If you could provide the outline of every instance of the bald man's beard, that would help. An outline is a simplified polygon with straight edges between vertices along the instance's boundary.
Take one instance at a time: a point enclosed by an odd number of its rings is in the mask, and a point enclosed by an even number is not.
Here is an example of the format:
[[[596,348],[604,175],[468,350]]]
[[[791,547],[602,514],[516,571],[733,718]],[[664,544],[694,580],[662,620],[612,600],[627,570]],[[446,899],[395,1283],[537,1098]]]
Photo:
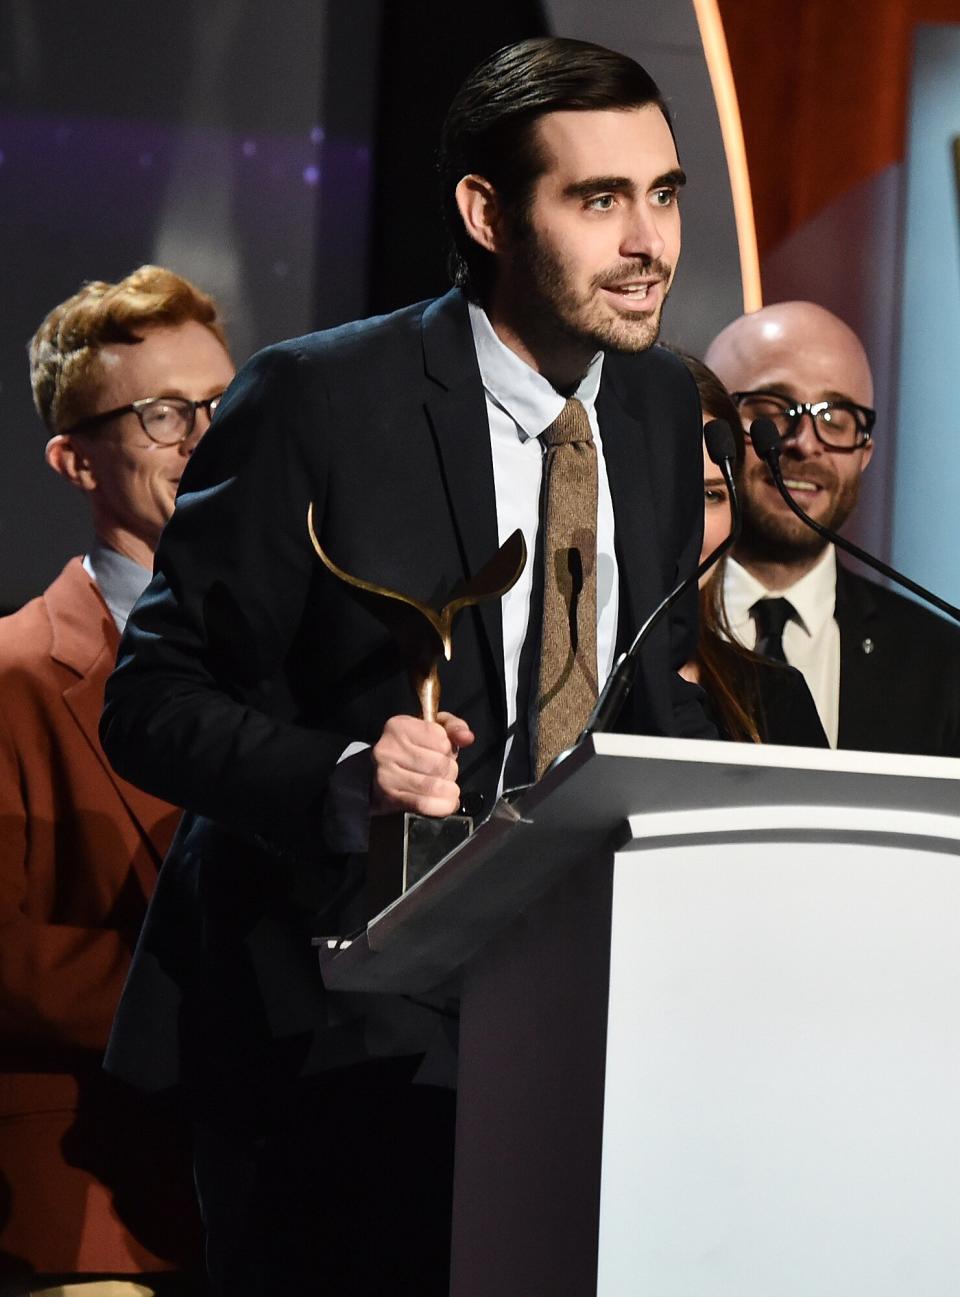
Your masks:
[[[743,526],[736,550],[737,557],[750,561],[786,565],[805,565],[822,553],[829,543],[793,514],[766,507],[760,495],[759,486],[767,471],[765,466],[755,465],[745,478],[743,486]],[[845,482],[837,482],[834,496],[826,513],[811,515],[818,522],[832,531],[839,531],[851,514],[859,497],[860,479],[858,475]],[[796,502],[805,509],[803,498]]]

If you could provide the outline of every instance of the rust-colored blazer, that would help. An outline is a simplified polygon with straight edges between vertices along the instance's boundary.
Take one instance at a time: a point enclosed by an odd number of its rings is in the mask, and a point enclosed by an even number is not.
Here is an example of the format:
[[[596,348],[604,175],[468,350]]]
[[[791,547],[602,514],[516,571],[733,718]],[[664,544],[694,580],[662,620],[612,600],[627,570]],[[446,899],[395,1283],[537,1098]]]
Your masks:
[[[78,558],[72,560],[43,595],[0,622],[0,1273],[139,1272],[186,1262],[198,1228],[188,1183],[175,1166],[183,1146],[160,1117],[101,1073],[100,1062],[144,910],[179,814],[173,807],[129,785],[112,771],[96,737],[104,686],[115,660],[118,637],[111,615]]]

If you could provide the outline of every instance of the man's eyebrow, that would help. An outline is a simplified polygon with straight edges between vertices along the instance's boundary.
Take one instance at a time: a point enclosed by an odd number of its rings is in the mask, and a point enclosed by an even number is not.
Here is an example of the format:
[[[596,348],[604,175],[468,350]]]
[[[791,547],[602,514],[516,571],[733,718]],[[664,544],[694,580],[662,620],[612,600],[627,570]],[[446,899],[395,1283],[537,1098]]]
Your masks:
[[[796,391],[789,382],[769,382],[759,389],[745,389],[772,394],[790,401],[800,401],[804,399],[797,395]],[[849,404],[857,404],[849,394],[836,390],[830,390],[824,392],[810,403],[815,404],[820,401],[841,402]]]
[[[825,392],[821,399],[834,402],[841,402],[849,404],[862,404],[855,401],[849,394],[835,390],[831,390]]]
[[[669,187],[681,188],[685,186],[687,182],[686,173],[679,167],[665,173],[654,181],[649,187],[650,190],[654,190]]]
[[[625,177],[619,176],[597,176],[574,182],[566,186],[563,191],[563,197],[580,198],[603,192],[625,192],[632,193],[635,188],[633,181]]]
[[[791,388],[788,382],[772,381],[757,387],[752,386],[741,389],[746,392],[774,395],[790,401],[795,401],[800,399]]]
[[[603,192],[616,192],[632,194],[637,190],[633,180],[625,176],[607,175],[591,177],[571,183],[564,188],[562,196],[572,198],[583,198]],[[682,188],[686,182],[686,176],[682,168],[676,168],[656,178],[648,187],[648,191],[671,187]]]
[[[183,387],[176,385],[168,387],[158,395],[142,398],[148,400],[183,399],[181,400],[209,399],[216,395],[221,394],[227,389],[219,383],[212,386],[208,384],[203,390],[207,393],[201,398],[192,398]]]

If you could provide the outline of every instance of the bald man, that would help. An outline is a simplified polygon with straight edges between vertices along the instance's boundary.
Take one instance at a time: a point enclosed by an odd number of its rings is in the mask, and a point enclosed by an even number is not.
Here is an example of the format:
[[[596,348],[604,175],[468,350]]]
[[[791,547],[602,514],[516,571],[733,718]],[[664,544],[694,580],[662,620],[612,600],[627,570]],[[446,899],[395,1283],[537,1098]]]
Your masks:
[[[799,668],[806,678],[832,747],[960,756],[960,631],[913,602],[849,571],[837,561],[836,551],[790,511],[748,441],[744,475],[744,529],[725,576],[724,598],[731,631],[746,646]],[[783,438],[781,462],[785,483],[805,512],[835,531],[842,527],[856,506],[862,476],[873,454],[873,382],[867,354],[855,333],[835,315],[812,303],[787,301],[734,320],[711,344],[704,359],[733,394],[746,426],[762,415],[773,418]]]

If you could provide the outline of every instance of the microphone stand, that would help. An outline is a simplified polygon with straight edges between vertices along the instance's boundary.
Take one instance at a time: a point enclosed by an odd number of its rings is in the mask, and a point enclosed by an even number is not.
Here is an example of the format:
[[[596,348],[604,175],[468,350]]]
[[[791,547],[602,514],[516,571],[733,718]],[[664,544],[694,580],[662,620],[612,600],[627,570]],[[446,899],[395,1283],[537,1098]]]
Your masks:
[[[729,494],[732,512],[731,529],[727,536],[699,565],[695,571],[664,597],[642,624],[629,647],[617,660],[574,747],[593,734],[607,731],[614,724],[635,680],[640,650],[654,628],[666,614],[733,546],[740,534],[742,515],[733,474],[733,467],[736,457],[736,448],[731,431],[723,420],[715,419],[704,425],[704,436],[710,458],[719,467]],[[551,769],[573,749],[559,755],[551,765]]]
[[[731,430],[723,420],[713,419],[704,426],[703,434],[709,457],[720,469],[730,497],[732,513],[731,530],[722,542],[698,565],[697,569],[666,595],[644,621],[629,647],[617,660],[582,731],[573,745],[556,756],[544,773],[549,773],[593,734],[607,731],[615,722],[635,680],[641,648],[653,630],[667,613],[731,548],[740,534],[742,515],[732,469],[736,459],[736,447]],[[534,785],[525,784],[504,791],[500,799],[509,803]]]
[[[795,500],[785,485],[780,465],[781,439],[775,425],[769,418],[760,418],[751,423],[750,438],[755,451],[770,469],[775,484],[780,494],[795,515],[821,536],[888,578],[908,589],[960,623],[959,609],[863,550],[856,545],[810,517]]]
[[[742,516],[732,472],[732,460],[725,457],[717,461],[729,493],[733,515],[731,530],[722,542],[705,558],[688,578],[664,597],[642,624],[629,647],[617,660],[577,741],[576,746],[592,734],[606,732],[616,721],[622,707],[634,684],[639,663],[640,650],[652,631],[667,613],[734,545],[740,534]],[[549,768],[551,769],[573,749],[569,749],[557,757]]]

